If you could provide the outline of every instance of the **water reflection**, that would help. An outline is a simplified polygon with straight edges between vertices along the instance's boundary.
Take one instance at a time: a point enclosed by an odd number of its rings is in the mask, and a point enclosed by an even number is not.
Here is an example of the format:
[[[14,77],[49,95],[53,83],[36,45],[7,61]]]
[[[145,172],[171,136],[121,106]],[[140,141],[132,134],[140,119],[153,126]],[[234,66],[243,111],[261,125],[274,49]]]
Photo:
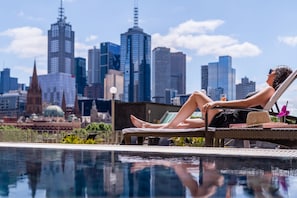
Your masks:
[[[95,151],[69,150],[0,148],[0,197],[68,197],[87,198],[104,197],[226,197],[293,197],[297,192],[296,188],[297,182],[296,159],[280,159],[240,158],[230,158],[202,156],[170,156],[148,153],[138,153]]]
[[[216,167],[216,163],[213,161],[202,162],[202,166],[199,165],[201,164],[185,163],[166,160],[148,160],[150,161],[138,162],[134,162],[131,168],[131,172],[134,173],[144,169],[148,167],[157,166],[162,166],[166,168],[171,168],[175,173],[178,177],[181,182],[190,192],[190,196],[195,197],[210,197],[215,194],[218,187],[222,186],[224,182],[224,178],[222,174],[220,174]],[[199,178],[197,182],[197,178]]]

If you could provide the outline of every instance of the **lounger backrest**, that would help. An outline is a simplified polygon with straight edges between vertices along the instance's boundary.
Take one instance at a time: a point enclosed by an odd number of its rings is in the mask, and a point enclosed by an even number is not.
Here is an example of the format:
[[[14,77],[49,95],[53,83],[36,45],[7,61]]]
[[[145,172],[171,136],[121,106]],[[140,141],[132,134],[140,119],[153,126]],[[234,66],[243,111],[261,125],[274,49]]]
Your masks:
[[[273,106],[281,96],[291,84],[296,78],[297,76],[297,70],[295,70],[295,71],[291,73],[288,77],[279,87],[275,92],[266,105],[265,104],[264,110],[268,110],[267,111],[271,110]]]

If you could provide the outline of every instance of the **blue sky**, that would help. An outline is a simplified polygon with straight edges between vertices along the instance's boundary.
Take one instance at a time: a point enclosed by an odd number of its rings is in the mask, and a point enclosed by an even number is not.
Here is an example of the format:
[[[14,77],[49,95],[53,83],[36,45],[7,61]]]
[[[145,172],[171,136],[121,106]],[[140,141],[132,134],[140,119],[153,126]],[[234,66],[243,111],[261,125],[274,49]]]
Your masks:
[[[246,76],[251,80],[256,81],[258,88],[264,85],[269,68],[278,65],[288,65],[295,69],[297,61],[297,1],[293,0],[282,1],[278,0],[183,0],[138,0],[139,14],[139,25],[147,33],[152,35],[152,48],[161,46],[168,47],[175,51],[183,51],[187,56],[187,93],[200,89],[200,66],[212,62],[218,61],[218,55],[230,55],[233,59],[233,66],[236,70],[237,83],[242,77]],[[47,32],[52,24],[57,21],[60,0],[6,0],[1,2],[0,15],[0,69],[11,68],[11,76],[19,78],[19,82],[28,84],[29,78],[32,74],[34,58],[37,62],[37,74],[47,74]],[[133,14],[134,0],[64,0],[65,16],[75,32],[75,56],[87,57],[87,50],[95,46],[99,47],[99,43],[108,41],[120,44],[120,34],[126,32],[133,24]]]

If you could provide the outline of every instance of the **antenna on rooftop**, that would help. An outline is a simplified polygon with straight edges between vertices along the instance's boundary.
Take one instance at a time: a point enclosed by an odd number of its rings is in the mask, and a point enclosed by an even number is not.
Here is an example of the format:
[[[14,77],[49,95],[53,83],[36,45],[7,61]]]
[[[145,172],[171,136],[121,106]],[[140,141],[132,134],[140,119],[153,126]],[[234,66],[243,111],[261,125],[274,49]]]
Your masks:
[[[138,27],[138,0],[134,0],[134,27]]]
[[[63,1],[64,0],[61,0],[60,3],[59,14],[59,18],[57,19],[62,20],[66,19],[66,17],[64,15]]]

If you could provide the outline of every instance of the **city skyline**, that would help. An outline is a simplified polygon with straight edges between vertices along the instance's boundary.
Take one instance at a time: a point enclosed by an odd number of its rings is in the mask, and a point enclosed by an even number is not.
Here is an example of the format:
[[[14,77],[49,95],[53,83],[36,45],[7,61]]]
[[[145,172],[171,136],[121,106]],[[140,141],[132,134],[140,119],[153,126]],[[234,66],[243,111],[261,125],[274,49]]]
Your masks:
[[[138,0],[139,14],[139,25],[144,31],[152,36],[152,50],[156,47],[167,47],[175,51],[181,51],[187,55],[187,93],[200,89],[200,72],[201,66],[217,60],[218,56],[225,55],[230,55],[233,60],[232,64],[236,71],[236,83],[239,83],[241,78],[246,76],[257,84],[257,88],[264,85],[268,68],[283,64],[288,65],[295,69],[297,61],[295,57],[297,28],[292,25],[297,21],[297,15],[294,11],[297,2],[290,0],[285,3],[275,0],[267,3],[254,0],[248,1],[239,1],[233,0],[227,1],[212,0],[208,1],[190,0],[185,2],[164,0],[160,1],[154,0],[148,1]],[[55,23],[59,14],[60,0],[52,1],[37,1],[29,0],[25,2],[18,0],[11,0],[2,3],[1,15],[3,19],[0,23],[0,58],[1,68],[11,68],[11,76],[17,77],[20,83],[29,84],[29,78],[32,73],[33,63],[36,58],[38,75],[47,73],[47,33],[51,24]],[[120,34],[125,32],[133,26],[133,16],[134,0],[117,1],[113,0],[107,1],[90,0],[86,2],[81,0],[64,0],[63,5],[67,22],[71,24],[76,36],[75,45],[75,57],[87,58],[87,51],[95,46],[99,48],[100,42],[112,42],[120,45]]]

